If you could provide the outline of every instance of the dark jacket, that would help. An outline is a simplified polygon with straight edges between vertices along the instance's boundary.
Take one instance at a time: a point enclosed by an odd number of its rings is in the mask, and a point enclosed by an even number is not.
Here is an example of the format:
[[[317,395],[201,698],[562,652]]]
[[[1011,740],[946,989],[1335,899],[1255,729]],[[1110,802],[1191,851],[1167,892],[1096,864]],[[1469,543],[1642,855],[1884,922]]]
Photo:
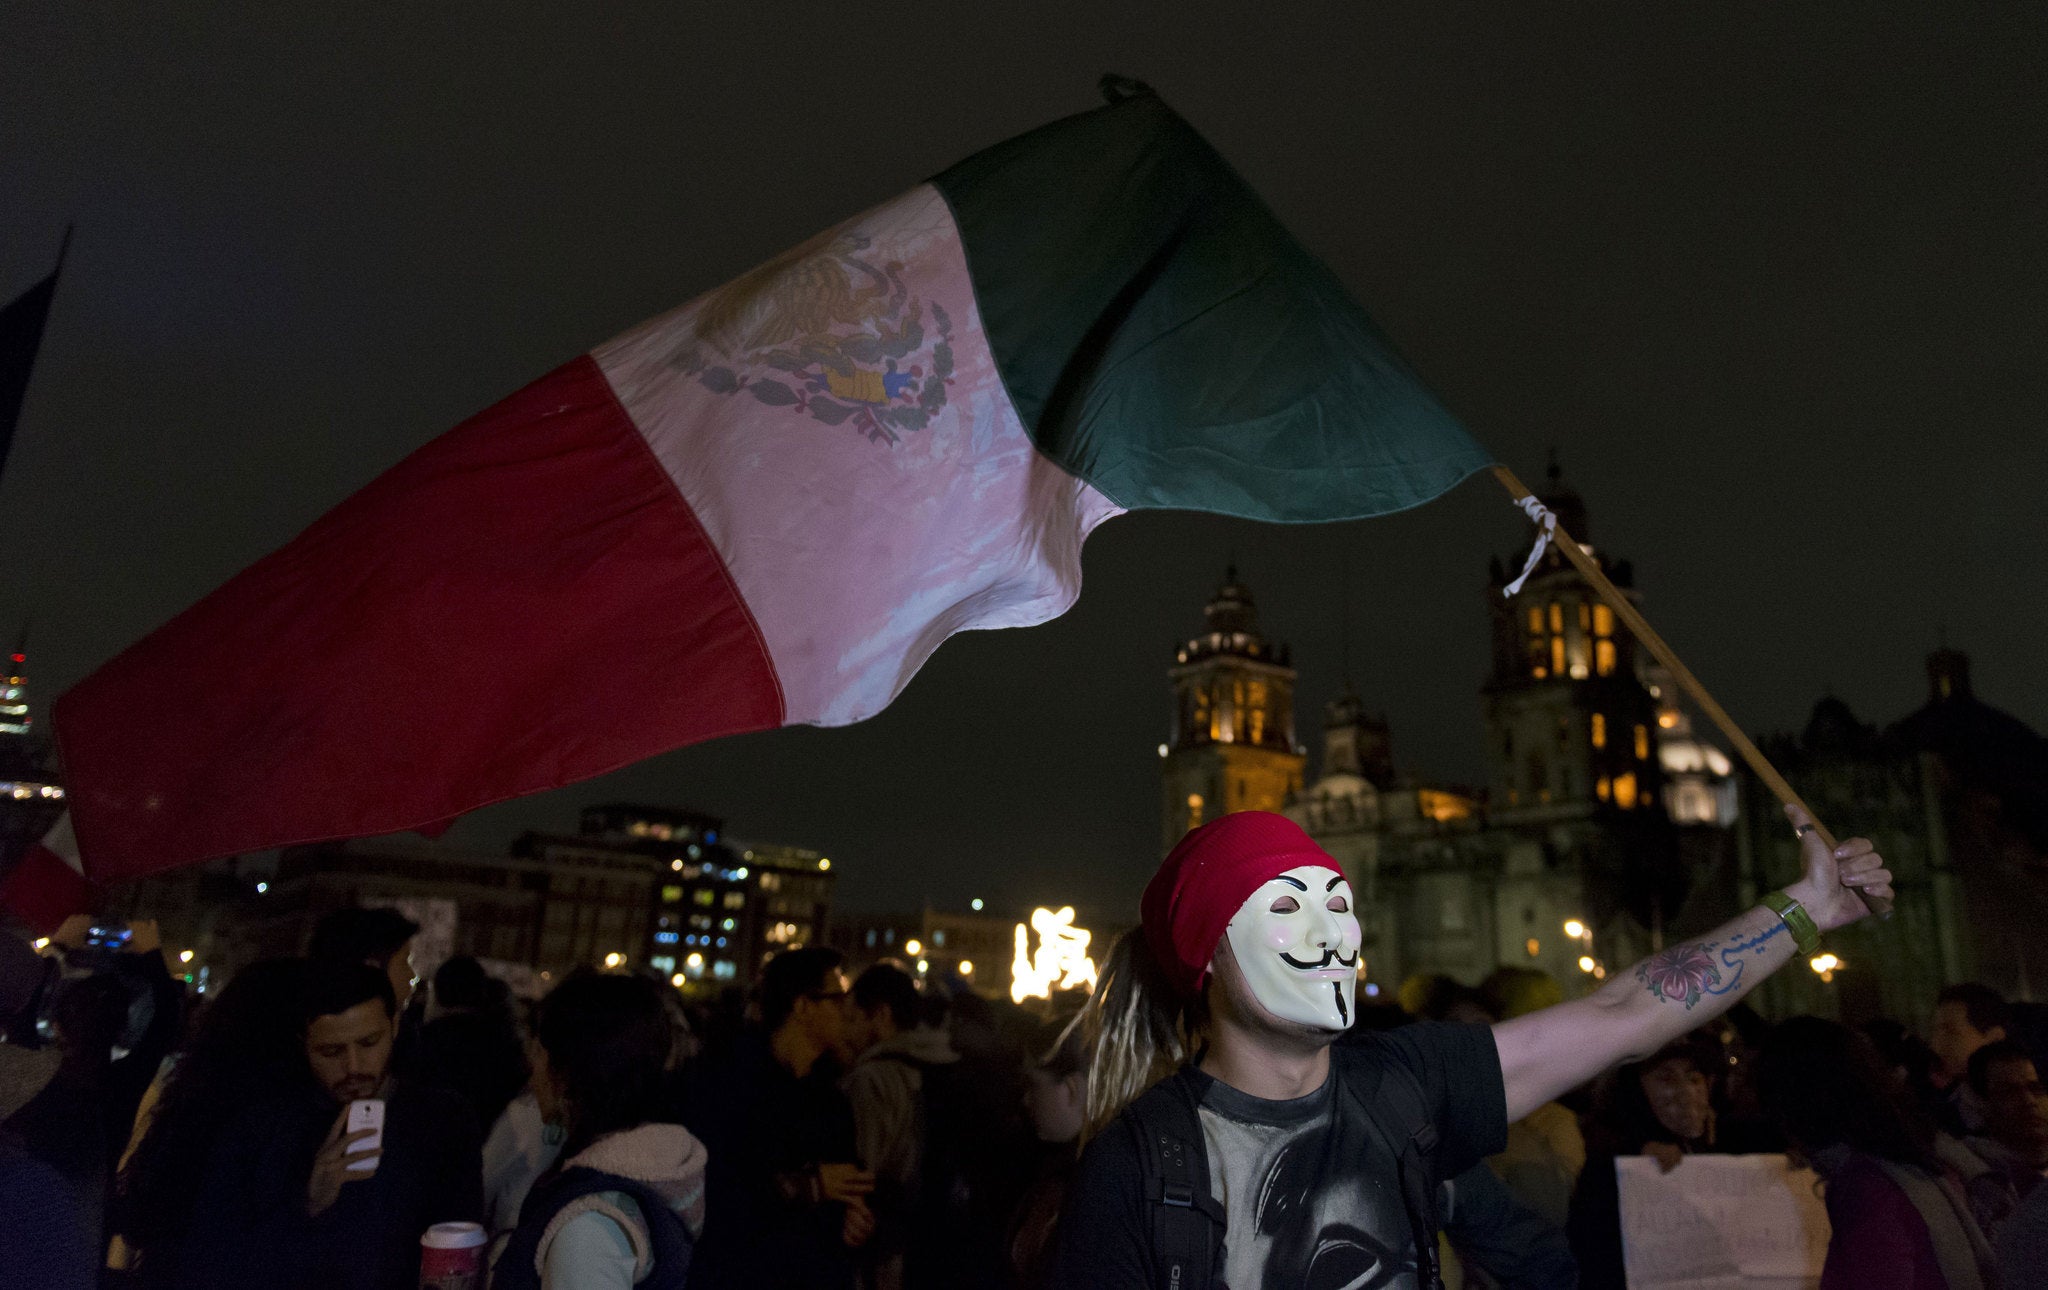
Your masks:
[[[66,1182],[51,1166],[27,1153],[12,1136],[0,1131],[0,1267],[8,1284],[45,1290],[89,1290],[96,1285],[99,1257]]]
[[[684,1090],[684,1123],[708,1150],[705,1233],[696,1250],[690,1286],[760,1290],[838,1290],[853,1283],[855,1261],[842,1239],[844,1206],[818,1198],[816,1166],[824,1162],[856,1162],[854,1124],[849,1104],[837,1084],[837,1072],[823,1059],[801,1080],[773,1058],[765,1035],[744,1036],[723,1058],[707,1062]]]
[[[414,1081],[451,1091],[465,1100],[479,1126],[493,1126],[511,1100],[527,1085],[529,1070],[522,1043],[510,1017],[500,1011],[478,1010],[449,1013],[426,1023],[419,1032]]]
[[[459,1098],[440,1090],[400,1085],[388,1096],[383,1154],[374,1176],[343,1184],[337,1202],[313,1219],[304,1213],[312,1162],[341,1109],[323,1090],[309,1087],[255,1106],[224,1133],[198,1177],[199,1199],[183,1239],[172,1248],[151,1248],[143,1266],[147,1284],[167,1290],[257,1290],[415,1290],[419,1269],[419,1239],[434,1222],[481,1219],[481,1143],[473,1118]]]

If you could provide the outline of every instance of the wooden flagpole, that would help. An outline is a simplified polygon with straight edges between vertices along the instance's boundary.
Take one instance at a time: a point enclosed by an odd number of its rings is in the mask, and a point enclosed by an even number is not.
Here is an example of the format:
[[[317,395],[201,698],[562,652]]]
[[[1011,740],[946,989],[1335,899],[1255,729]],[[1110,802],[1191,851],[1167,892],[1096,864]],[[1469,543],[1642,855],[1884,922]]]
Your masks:
[[[1838,842],[1803,800],[1626,597],[1610,582],[1595,559],[1560,524],[1552,532],[1553,543],[1637,638],[1670,673],[1684,691],[1724,735],[1755,774],[1785,804],[1800,807],[1813,820],[1820,837],[1831,850]],[[1533,495],[1507,467],[1495,464],[1491,470],[1517,503]],[[1852,887],[1872,914],[1884,919],[1892,912],[1892,901]]]

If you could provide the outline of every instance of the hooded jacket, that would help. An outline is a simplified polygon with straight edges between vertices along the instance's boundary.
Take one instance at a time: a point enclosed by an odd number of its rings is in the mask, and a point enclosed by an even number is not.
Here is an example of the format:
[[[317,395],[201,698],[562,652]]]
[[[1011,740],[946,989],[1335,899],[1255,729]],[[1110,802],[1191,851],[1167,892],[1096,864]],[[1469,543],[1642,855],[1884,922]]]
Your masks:
[[[638,1285],[681,1287],[687,1278],[690,1251],[703,1226],[706,1149],[688,1130],[673,1124],[647,1123],[599,1139],[533,1188],[521,1213],[520,1224],[494,1270],[493,1287],[539,1287],[544,1290],[621,1290]]]
[[[880,1177],[910,1188],[916,1183],[922,1148],[919,1111],[924,1067],[955,1064],[960,1059],[944,1030],[921,1026],[895,1035],[866,1050],[841,1082],[852,1108],[859,1158]]]

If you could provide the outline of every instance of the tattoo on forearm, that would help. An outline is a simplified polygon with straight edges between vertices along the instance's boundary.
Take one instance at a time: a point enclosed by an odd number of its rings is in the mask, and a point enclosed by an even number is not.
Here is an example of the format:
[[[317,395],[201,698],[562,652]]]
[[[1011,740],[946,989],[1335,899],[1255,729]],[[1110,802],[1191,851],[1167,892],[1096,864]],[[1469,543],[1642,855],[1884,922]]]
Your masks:
[[[1772,939],[1787,930],[1783,921],[1777,921],[1761,932],[1731,941],[1723,948],[1719,941],[1691,942],[1671,947],[1648,958],[1636,967],[1636,976],[1650,994],[1661,1001],[1678,1003],[1690,1011],[1703,997],[1729,994],[1740,985],[1748,956],[1758,956]]]

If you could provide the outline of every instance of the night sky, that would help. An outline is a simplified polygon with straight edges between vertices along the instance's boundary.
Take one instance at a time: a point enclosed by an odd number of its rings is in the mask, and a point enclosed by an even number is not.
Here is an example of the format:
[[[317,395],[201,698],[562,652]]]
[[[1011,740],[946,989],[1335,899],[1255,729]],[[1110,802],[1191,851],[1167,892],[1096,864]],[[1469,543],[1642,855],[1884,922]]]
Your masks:
[[[30,619],[37,705],[292,534],[417,445],[575,354],[1004,137],[1094,104],[1101,71],[1144,77],[1216,144],[1347,283],[1481,441],[1533,482],[1553,444],[1592,508],[1591,540],[1634,560],[1651,619],[1750,728],[1794,728],[1827,691],[1885,722],[1923,701],[1922,655],[1942,638],[1972,654],[1980,697],[2047,728],[2048,394],[2048,8],[1894,2],[1604,6],[1515,3],[690,5],[261,5],[13,4],[0,28],[0,298],[45,273],[68,220],[78,228],[0,500],[0,633]],[[734,833],[825,848],[849,908],[1068,900],[1123,914],[1154,861],[1167,663],[1232,556],[1303,671],[1297,713],[1312,748],[1349,628],[1352,680],[1394,723],[1396,760],[1419,776],[1478,780],[1487,560],[1522,540],[1521,518],[1485,476],[1415,513],[1291,530],[1181,513],[1123,517],[1090,541],[1080,606],[1046,627],[957,637],[884,716],[853,729],[780,731],[682,751],[583,786],[479,812],[449,840],[495,850],[521,828],[572,829],[577,806],[606,798],[665,802],[727,815]],[[138,721],[178,721],[182,696],[171,694]]]

